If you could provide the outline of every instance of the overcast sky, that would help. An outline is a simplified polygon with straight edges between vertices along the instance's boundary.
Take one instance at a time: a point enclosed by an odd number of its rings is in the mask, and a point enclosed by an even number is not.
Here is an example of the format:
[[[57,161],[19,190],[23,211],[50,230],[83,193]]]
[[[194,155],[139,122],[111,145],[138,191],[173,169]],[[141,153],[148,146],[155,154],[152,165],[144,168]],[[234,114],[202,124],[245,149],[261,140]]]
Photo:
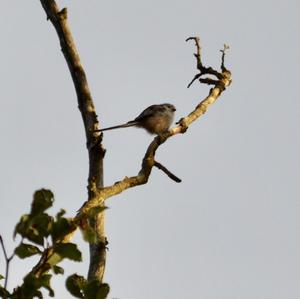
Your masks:
[[[300,278],[299,127],[300,122],[299,77],[300,48],[299,33],[299,0],[212,1],[180,0],[74,1],[58,1],[59,7],[68,6],[70,25],[87,75],[101,125],[110,126],[130,120],[151,104],[169,102],[177,106],[176,120],[185,115],[210,91],[208,86],[197,84],[186,90],[187,84],[195,74],[194,43],[184,43],[187,37],[197,35],[201,38],[204,64],[216,67],[220,65],[220,50],[226,42],[231,48],[226,58],[226,65],[232,71],[233,83],[199,121],[191,126],[186,134],[176,136],[159,148],[156,158],[184,181],[178,185],[155,168],[148,184],[125,192],[107,201],[108,206],[106,231],[109,242],[105,280],[111,287],[109,298],[130,299],[265,299],[300,298]],[[42,187],[49,188],[54,192],[56,200],[53,213],[64,207],[71,217],[87,198],[86,192],[88,164],[83,126],[72,81],[52,25],[48,22],[39,1],[3,0],[1,4],[0,30],[1,34],[1,107],[0,111],[1,157],[0,179],[1,187],[0,232],[6,241],[8,252],[13,250],[12,234],[15,224],[23,213],[28,212],[34,190]],[[110,184],[138,172],[144,152],[153,137],[139,129],[129,128],[105,133],[104,145],[107,150],[105,162],[105,183]],[[16,286],[35,261],[21,262],[16,257],[11,266],[10,287]],[[65,263],[67,273],[87,274],[88,246],[78,234],[76,240],[84,254],[84,263]],[[57,298],[71,298],[64,289],[64,277],[55,280]],[[5,274],[2,252],[0,258],[0,273]]]

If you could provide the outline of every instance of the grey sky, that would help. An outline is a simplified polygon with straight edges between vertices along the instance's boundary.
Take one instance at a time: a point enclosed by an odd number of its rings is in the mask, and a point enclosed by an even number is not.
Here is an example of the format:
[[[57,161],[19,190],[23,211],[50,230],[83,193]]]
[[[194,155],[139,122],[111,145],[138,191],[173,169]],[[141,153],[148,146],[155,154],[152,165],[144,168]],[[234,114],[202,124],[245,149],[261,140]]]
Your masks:
[[[87,75],[100,120],[104,126],[114,125],[131,119],[151,104],[169,101],[177,106],[177,120],[191,110],[208,93],[208,87],[195,84],[189,90],[185,87],[195,74],[194,43],[185,43],[185,38],[196,34],[201,37],[204,63],[219,67],[220,57],[219,49],[227,42],[231,47],[226,60],[233,74],[233,84],[207,113],[183,135],[171,139],[159,149],[158,160],[184,180],[181,184],[176,184],[155,168],[148,184],[128,191],[108,201],[107,234],[110,243],[107,260],[106,280],[111,286],[110,298],[131,299],[241,299],[300,299],[299,204],[299,120],[300,108],[298,90],[300,44],[299,37],[299,1],[195,1],[191,0],[135,1],[58,1],[60,7],[67,6],[69,10],[69,20]],[[57,37],[52,25],[47,20],[39,1],[4,0],[1,4],[1,110],[0,121],[1,147],[0,194],[2,205],[0,212],[0,230],[10,251],[15,244],[11,241],[12,231],[21,214],[28,211],[33,191],[46,186],[55,192],[56,200],[54,212],[61,208],[66,208],[71,217],[86,198],[87,158],[83,128],[69,71],[60,51]],[[111,184],[127,175],[135,175],[139,169],[142,157],[152,137],[141,130],[133,128],[106,132],[104,142],[107,152],[105,163],[105,183]],[[12,264],[10,286],[14,286],[34,260],[22,263],[16,259]],[[87,274],[87,244],[79,242],[86,261],[82,264],[66,263],[67,273]],[[70,298],[63,289],[64,279],[55,281],[57,298]],[[3,259],[0,254],[0,273],[4,271]]]

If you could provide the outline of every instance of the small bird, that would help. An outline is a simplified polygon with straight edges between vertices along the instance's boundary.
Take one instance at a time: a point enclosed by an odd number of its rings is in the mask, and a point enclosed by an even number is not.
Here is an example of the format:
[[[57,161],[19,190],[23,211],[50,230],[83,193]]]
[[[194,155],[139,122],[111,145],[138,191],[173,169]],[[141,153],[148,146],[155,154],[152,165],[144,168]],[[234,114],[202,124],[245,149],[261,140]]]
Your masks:
[[[135,119],[128,122],[124,124],[105,128],[94,131],[96,132],[100,132],[114,129],[130,127],[135,126],[135,127],[144,128],[148,133],[152,134],[156,134],[158,135],[167,132],[171,125],[173,121],[174,117],[174,113],[176,110],[175,106],[171,104],[166,103],[164,104],[152,105],[147,108],[139,115]]]

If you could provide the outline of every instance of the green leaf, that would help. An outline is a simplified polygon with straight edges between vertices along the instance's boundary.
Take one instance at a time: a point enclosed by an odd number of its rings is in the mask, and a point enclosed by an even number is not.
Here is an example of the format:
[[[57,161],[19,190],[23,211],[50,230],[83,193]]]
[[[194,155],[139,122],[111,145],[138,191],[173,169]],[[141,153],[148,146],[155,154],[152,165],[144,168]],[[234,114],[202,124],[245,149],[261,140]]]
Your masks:
[[[43,236],[39,233],[35,226],[33,222],[33,217],[30,216],[32,215],[25,214],[24,216],[23,214],[18,224],[16,225],[14,233],[14,237],[18,234],[19,234],[24,238],[26,238],[31,241],[37,244],[42,245],[44,244],[44,240]]]
[[[71,260],[78,261],[82,261],[82,257],[81,253],[78,249],[76,244],[70,243],[57,243],[54,248],[54,252],[58,254],[63,258],[67,258]]]
[[[84,298],[83,291],[82,291],[85,285],[86,285],[86,281],[85,278],[76,274],[72,274],[74,275],[69,276],[66,281],[66,287],[67,289],[74,297],[79,298]]]
[[[52,239],[53,243],[63,240],[63,238],[67,235],[71,233],[76,229],[76,225],[72,221],[68,219],[63,217],[59,217],[53,224],[51,232]]]
[[[23,214],[25,215],[22,215],[19,221],[15,227],[14,233],[13,237],[15,238],[17,234],[20,234],[22,237],[23,235],[26,231],[28,226],[29,218],[30,216],[27,214]]]
[[[59,254],[54,252],[54,253],[51,254],[47,261],[47,265],[48,264],[51,266],[49,267],[53,267],[59,263],[63,260],[63,257]]]
[[[4,279],[4,276],[0,274],[0,280]]]
[[[34,198],[31,207],[31,214],[35,215],[41,213],[42,213],[47,209],[52,206],[54,201],[54,197],[53,193],[49,190],[45,189],[40,189],[42,190],[39,190],[34,193]]]
[[[43,275],[40,279],[39,277],[39,282],[41,286],[42,287],[43,287],[48,290],[49,294],[50,297],[54,297],[54,292],[50,285],[50,281],[52,276],[51,274],[47,274]]]
[[[10,294],[9,293],[4,287],[0,286],[0,297],[3,298],[8,298]]]
[[[25,276],[23,280],[24,281],[23,285],[19,288],[18,293],[20,294],[16,297],[19,298],[32,298],[35,296],[39,296],[39,293],[41,296],[41,292],[37,290],[40,288],[40,284],[38,279],[36,278],[34,274],[30,272],[30,273]]]
[[[42,213],[36,216],[37,217],[32,218],[31,225],[31,226],[37,230],[38,230],[38,233],[44,237],[48,237],[51,232],[53,224],[53,217],[52,217],[45,213]]]
[[[28,244],[23,243],[16,247],[15,249],[15,253],[19,258],[23,259],[31,256],[37,254],[41,254],[41,252],[38,247]]]
[[[42,287],[48,290],[49,294],[50,297],[54,297],[54,292],[50,285],[50,282],[52,275],[48,274],[45,274],[40,277],[37,277],[31,272],[25,276],[23,285],[22,286],[15,289],[13,298],[22,298],[26,299],[38,297],[39,298],[43,298],[41,291],[39,289]]]
[[[100,282],[96,280],[91,280],[93,281],[88,282],[85,287],[84,290],[85,297],[88,299],[103,299],[107,298],[108,292],[109,294],[110,289],[109,285],[105,283],[100,283]]]
[[[62,267],[55,265],[52,267],[53,272],[56,274],[64,274],[64,269]]]
[[[41,213],[36,215],[26,214],[22,216],[19,222],[16,226],[15,228],[14,235],[15,237],[18,233],[19,234],[24,238],[26,238],[31,241],[39,245],[43,245],[44,243],[44,238],[48,236],[49,235],[52,228],[53,220],[54,219],[47,214],[45,213]]]
[[[56,215],[56,218],[57,220],[61,218],[66,212],[64,209],[61,209],[60,212],[59,211]]]
[[[42,295],[41,291],[35,289],[31,289],[28,285],[24,285],[24,284],[20,287],[15,288],[13,292],[8,298],[13,299],[27,299],[38,298],[43,299],[43,295]]]

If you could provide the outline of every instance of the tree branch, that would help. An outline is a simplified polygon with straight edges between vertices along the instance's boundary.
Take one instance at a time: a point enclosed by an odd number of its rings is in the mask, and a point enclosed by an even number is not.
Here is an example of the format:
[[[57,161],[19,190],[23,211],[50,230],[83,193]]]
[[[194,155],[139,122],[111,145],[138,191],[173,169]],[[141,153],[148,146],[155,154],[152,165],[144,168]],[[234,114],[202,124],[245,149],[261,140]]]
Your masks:
[[[167,169],[159,163],[155,161],[155,154],[159,146],[175,135],[185,133],[190,124],[191,124],[206,112],[207,108],[215,102],[221,94],[231,83],[231,72],[225,68],[224,62],[226,46],[222,51],[222,55],[221,72],[215,70],[211,67],[205,67],[202,62],[201,57],[200,39],[197,37],[191,37],[186,40],[195,40],[197,52],[195,55],[198,72],[188,86],[189,88],[197,79],[200,82],[214,86],[209,92],[208,96],[196,106],[194,110],[185,117],[180,119],[175,127],[165,134],[155,137],[148,147],[143,159],[141,169],[136,176],[127,177],[111,186],[103,188],[103,160],[105,151],[102,145],[102,134],[94,132],[100,128],[84,70],[81,64],[80,59],[67,22],[67,9],[65,8],[60,11],[54,0],[40,0],[48,18],[54,26],[59,37],[61,48],[66,60],[73,80],[77,95],[79,108],[82,116],[86,134],[87,146],[89,154],[88,199],[81,208],[76,217],[79,222],[88,219],[89,225],[95,230],[97,237],[97,242],[94,244],[90,244],[90,264],[88,276],[89,280],[96,279],[102,282],[105,267],[106,253],[106,247],[107,243],[104,231],[104,212],[98,213],[96,217],[94,213],[88,213],[95,207],[103,207],[106,199],[122,192],[129,188],[147,183],[153,167],[157,167],[163,171],[172,179],[179,182],[180,180]],[[200,78],[204,75],[209,75],[215,77],[215,79],[207,78]]]
[[[91,209],[103,204],[105,200],[126,190],[126,189],[147,183],[152,170],[153,166],[157,167],[157,163],[155,160],[155,153],[159,146],[175,135],[185,133],[189,126],[206,112],[207,108],[215,102],[221,94],[231,83],[231,72],[224,67],[224,52],[222,52],[222,72],[219,72],[210,67],[204,67],[201,60],[200,45],[200,40],[196,37],[192,37],[186,40],[195,40],[197,51],[195,55],[197,59],[197,69],[201,72],[196,75],[191,83],[195,81],[195,77],[200,78],[203,74],[216,76],[216,80],[210,79],[210,81],[205,83],[213,84],[214,86],[209,92],[208,96],[198,104],[194,110],[185,117],[180,119],[177,123],[177,126],[173,128],[167,133],[155,137],[148,147],[143,159],[141,169],[136,176],[126,177],[121,181],[115,183],[114,185],[98,189],[95,187],[95,197],[91,200],[87,202],[82,206],[77,215],[78,219],[81,219],[86,217]]]
[[[6,265],[5,274],[4,287],[6,290],[8,281],[9,273],[9,269],[10,263],[13,258],[15,254],[14,252],[10,257],[8,257],[4,243],[2,236],[0,234],[0,242],[4,256]]]
[[[102,135],[93,132],[99,128],[99,125],[93,101],[84,70],[67,21],[67,8],[60,10],[54,0],[40,0],[43,7],[48,18],[54,26],[60,41],[61,49],[68,65],[73,81],[77,95],[79,109],[83,120],[86,136],[89,159],[88,192],[88,199],[92,200],[95,195],[93,191],[95,185],[97,189],[103,188],[103,160],[105,151],[102,145]],[[90,256],[89,279],[96,279],[101,282],[103,277],[105,265],[106,253],[106,239],[104,229],[104,212],[102,212],[91,221],[94,229],[97,235],[97,242],[94,244],[90,244]]]
[[[173,180],[178,183],[180,183],[182,180],[176,176],[171,172],[164,166],[160,163],[156,161],[154,162],[154,166],[161,170],[168,176]]]
[[[217,79],[221,80],[223,76],[222,73],[219,72],[215,70],[211,67],[205,67],[202,62],[201,55],[200,38],[198,37],[189,37],[186,41],[194,40],[196,45],[197,53],[194,54],[195,57],[197,61],[197,68],[199,71],[199,73],[195,75],[195,76],[192,81],[187,85],[188,89],[198,78],[202,83],[211,84],[215,84],[213,83],[208,83],[210,79],[208,78],[204,80],[199,78],[203,75],[212,75],[216,77],[217,77]],[[222,56],[222,66],[224,66],[225,49]],[[226,69],[221,68],[222,72],[226,72]]]

